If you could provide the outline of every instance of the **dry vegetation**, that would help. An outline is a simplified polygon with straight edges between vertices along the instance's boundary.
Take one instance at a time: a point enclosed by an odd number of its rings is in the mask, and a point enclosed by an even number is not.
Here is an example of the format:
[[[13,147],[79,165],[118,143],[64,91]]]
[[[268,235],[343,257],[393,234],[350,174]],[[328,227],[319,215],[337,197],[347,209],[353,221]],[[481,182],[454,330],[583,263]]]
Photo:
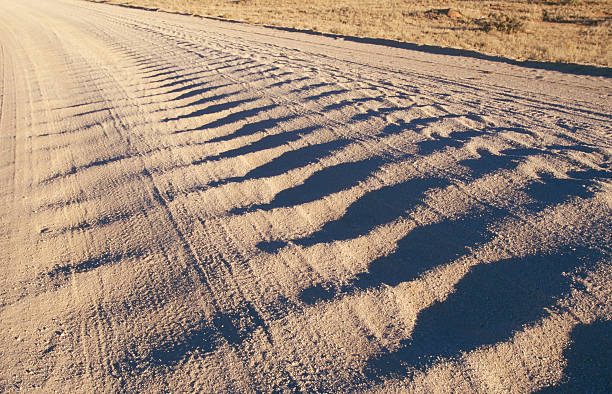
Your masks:
[[[493,1],[455,0],[450,1],[432,0],[411,1],[403,0],[381,0],[377,1],[339,0],[332,2],[325,0],[92,0],[94,1],[127,4],[169,11],[176,11],[240,21],[353,36],[389,39],[413,43],[473,50],[492,55],[499,55],[515,59],[562,62],[612,66],[612,2],[608,0],[504,0]]]

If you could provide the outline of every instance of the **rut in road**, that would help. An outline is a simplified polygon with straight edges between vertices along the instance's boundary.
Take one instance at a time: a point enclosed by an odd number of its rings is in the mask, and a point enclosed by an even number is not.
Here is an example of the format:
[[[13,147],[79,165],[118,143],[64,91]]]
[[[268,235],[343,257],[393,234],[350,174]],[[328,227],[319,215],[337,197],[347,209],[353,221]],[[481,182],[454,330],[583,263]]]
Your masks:
[[[575,364],[586,357],[604,357],[584,344],[585,331],[601,337],[612,317],[610,273],[612,158],[609,79],[375,46],[237,24],[67,0],[0,2],[0,185],[0,296],[2,369],[0,389],[103,391],[326,391],[402,389],[416,391],[533,391],[558,384],[573,388],[606,381],[588,378]]]

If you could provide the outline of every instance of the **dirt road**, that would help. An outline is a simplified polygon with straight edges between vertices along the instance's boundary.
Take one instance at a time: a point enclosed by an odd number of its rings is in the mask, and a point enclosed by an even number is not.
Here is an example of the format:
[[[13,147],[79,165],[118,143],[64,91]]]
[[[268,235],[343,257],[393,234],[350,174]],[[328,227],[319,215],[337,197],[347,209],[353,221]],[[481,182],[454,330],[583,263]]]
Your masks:
[[[143,391],[291,391],[404,390],[430,392],[527,392],[556,385],[568,390],[609,391],[612,314],[612,125],[612,84],[609,78],[525,68],[506,63],[358,43],[344,40],[84,2],[57,0],[0,1],[0,391],[90,392]]]

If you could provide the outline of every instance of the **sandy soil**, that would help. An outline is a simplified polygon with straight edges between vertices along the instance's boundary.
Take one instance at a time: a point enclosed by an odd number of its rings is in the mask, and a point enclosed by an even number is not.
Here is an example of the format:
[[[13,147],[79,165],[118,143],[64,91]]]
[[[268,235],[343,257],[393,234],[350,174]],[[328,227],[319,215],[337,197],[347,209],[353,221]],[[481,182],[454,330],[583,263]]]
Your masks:
[[[521,60],[585,64],[612,67],[612,2],[608,0],[333,0],[100,0],[87,0],[97,2],[187,14],[193,14],[226,20],[335,34],[348,38],[384,39],[412,46],[416,44],[475,51],[479,53]]]
[[[0,391],[89,392],[142,391],[374,391],[453,392],[610,391],[612,312],[612,170],[611,79],[358,43],[242,25],[66,0],[0,1]]]

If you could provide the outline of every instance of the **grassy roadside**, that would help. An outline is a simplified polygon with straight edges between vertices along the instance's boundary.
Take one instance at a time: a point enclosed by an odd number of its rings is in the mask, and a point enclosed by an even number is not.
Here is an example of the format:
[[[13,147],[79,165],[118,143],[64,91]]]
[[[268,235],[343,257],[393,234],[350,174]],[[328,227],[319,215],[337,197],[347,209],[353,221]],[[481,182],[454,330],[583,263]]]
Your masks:
[[[473,50],[486,54],[502,56],[518,60],[529,60],[585,64],[612,67],[612,0],[421,0],[417,1],[399,0],[260,0],[89,0],[91,1],[140,6],[254,23],[360,37],[389,39],[419,44]]]

